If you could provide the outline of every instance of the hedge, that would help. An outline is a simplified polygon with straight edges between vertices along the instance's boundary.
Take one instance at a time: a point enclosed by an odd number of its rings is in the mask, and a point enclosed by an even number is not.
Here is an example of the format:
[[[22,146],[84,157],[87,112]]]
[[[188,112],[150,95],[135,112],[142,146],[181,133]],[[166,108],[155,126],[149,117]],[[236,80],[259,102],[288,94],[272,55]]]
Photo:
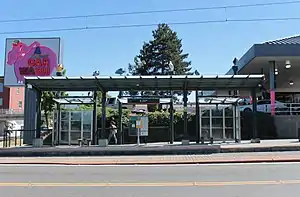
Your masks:
[[[170,113],[165,111],[157,111],[153,112],[148,112],[149,122],[149,126],[166,126],[170,125]],[[118,120],[119,117],[118,110],[107,108],[106,113],[106,117],[108,122],[111,122],[111,120]],[[129,115],[131,112],[130,110],[124,109],[122,111],[122,122],[124,126],[128,126],[129,120]],[[183,118],[183,113],[181,112],[175,112],[174,115],[174,124],[176,124],[182,120]],[[98,121],[101,125],[100,121],[101,123],[101,110],[98,110],[100,113],[98,113]],[[191,116],[188,116],[188,120],[190,121],[191,120]]]

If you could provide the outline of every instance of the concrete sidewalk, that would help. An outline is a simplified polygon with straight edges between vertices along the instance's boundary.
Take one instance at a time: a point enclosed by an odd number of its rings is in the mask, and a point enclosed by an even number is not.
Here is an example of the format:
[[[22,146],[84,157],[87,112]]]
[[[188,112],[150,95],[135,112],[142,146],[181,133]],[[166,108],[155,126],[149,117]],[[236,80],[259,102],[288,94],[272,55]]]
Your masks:
[[[262,163],[285,162],[300,162],[300,154],[293,152],[280,152],[276,153],[235,153],[207,155],[184,155],[153,156],[135,156],[103,157],[30,157],[5,157],[0,159],[0,164],[20,164],[59,165],[149,165],[158,164],[162,165],[171,164],[217,164],[240,163]]]
[[[298,139],[286,139],[284,140],[261,140],[261,143],[252,143],[249,141],[243,141],[240,143],[228,143],[226,144],[222,143],[220,152],[223,153],[227,153],[248,152],[267,152],[288,151],[300,151],[300,143]]]
[[[178,142],[171,145],[167,143],[158,143],[144,144],[139,146],[133,145],[117,145],[105,147],[92,146],[88,147],[69,146],[49,147],[36,148],[26,147],[0,148],[0,157],[51,157],[60,156],[64,157],[79,156],[106,156],[139,155],[171,155],[210,154],[217,153],[260,152],[270,152],[293,151],[300,151],[300,145],[299,141],[294,139],[295,140],[264,140],[257,144],[253,144],[248,141],[243,141],[240,143],[217,143],[212,145],[208,144],[198,144],[192,143],[189,145],[182,145]]]

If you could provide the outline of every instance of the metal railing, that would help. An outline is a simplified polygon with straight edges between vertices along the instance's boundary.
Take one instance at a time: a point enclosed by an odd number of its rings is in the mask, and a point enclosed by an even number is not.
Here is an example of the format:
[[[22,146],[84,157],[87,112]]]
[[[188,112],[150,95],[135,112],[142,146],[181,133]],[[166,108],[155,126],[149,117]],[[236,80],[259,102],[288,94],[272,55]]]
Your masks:
[[[0,109],[0,115],[6,114],[4,115],[13,114],[11,115],[19,114],[23,114],[24,112],[24,110],[22,109]]]
[[[289,115],[300,115],[300,103],[285,103],[286,107],[287,108],[282,108],[276,109],[276,112],[279,113],[285,113]]]
[[[283,107],[282,104],[278,105],[275,104],[274,106],[271,105],[267,107],[266,108],[264,111],[259,110],[262,112],[269,113],[271,113],[271,109],[274,108],[275,110],[275,114],[278,115],[300,115],[300,103],[283,103],[284,105]]]
[[[2,141],[0,139],[0,144],[2,143],[2,147],[5,148],[20,146],[24,145],[23,144],[23,136],[24,130],[4,130],[3,136],[2,137]]]

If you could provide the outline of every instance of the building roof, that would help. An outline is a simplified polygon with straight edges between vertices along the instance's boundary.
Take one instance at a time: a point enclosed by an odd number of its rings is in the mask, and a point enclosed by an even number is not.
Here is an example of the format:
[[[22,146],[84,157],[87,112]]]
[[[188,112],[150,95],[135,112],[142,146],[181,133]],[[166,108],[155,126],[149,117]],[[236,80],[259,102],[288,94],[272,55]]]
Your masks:
[[[273,56],[274,57],[294,57],[299,58],[300,44],[300,35],[289,37],[288,37],[266,42],[259,44],[255,44],[240,58],[236,64],[238,67],[239,72],[241,70],[249,64],[257,57],[269,57],[271,61]],[[233,74],[233,71],[231,67],[226,74],[230,74],[229,75]]]
[[[188,90],[205,90],[228,89],[244,89],[257,88],[264,78],[264,75],[194,75],[175,75],[171,76],[165,75],[163,76],[100,76],[78,77],[25,77],[25,84],[29,84],[35,88],[42,91],[95,91],[99,90],[106,91],[130,91],[134,90],[138,91],[143,90],[171,90],[182,91],[184,87]]]
[[[300,44],[300,35],[296,35],[298,36],[295,36],[284,38],[279,39],[272,41],[265,42],[264,44]]]

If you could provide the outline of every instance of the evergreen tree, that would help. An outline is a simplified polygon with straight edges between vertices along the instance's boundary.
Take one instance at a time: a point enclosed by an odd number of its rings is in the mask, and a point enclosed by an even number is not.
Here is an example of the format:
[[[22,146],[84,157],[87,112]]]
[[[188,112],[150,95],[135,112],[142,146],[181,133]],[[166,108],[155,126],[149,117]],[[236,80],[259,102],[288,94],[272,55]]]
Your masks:
[[[169,75],[173,74],[178,75],[188,75],[193,74],[190,72],[191,68],[191,62],[186,60],[189,54],[183,53],[182,44],[182,40],[178,38],[177,33],[170,28],[167,24],[159,24],[157,29],[152,32],[153,40],[144,43],[139,55],[134,58],[134,63],[129,65],[129,70],[130,74],[135,75]],[[155,94],[164,95],[168,93],[164,91],[162,92],[156,92],[153,91],[149,92],[142,92],[141,95],[157,95]],[[170,68],[170,63],[172,63],[174,67],[173,73]],[[138,92],[131,92],[134,96]],[[178,94],[178,92],[175,93]]]

